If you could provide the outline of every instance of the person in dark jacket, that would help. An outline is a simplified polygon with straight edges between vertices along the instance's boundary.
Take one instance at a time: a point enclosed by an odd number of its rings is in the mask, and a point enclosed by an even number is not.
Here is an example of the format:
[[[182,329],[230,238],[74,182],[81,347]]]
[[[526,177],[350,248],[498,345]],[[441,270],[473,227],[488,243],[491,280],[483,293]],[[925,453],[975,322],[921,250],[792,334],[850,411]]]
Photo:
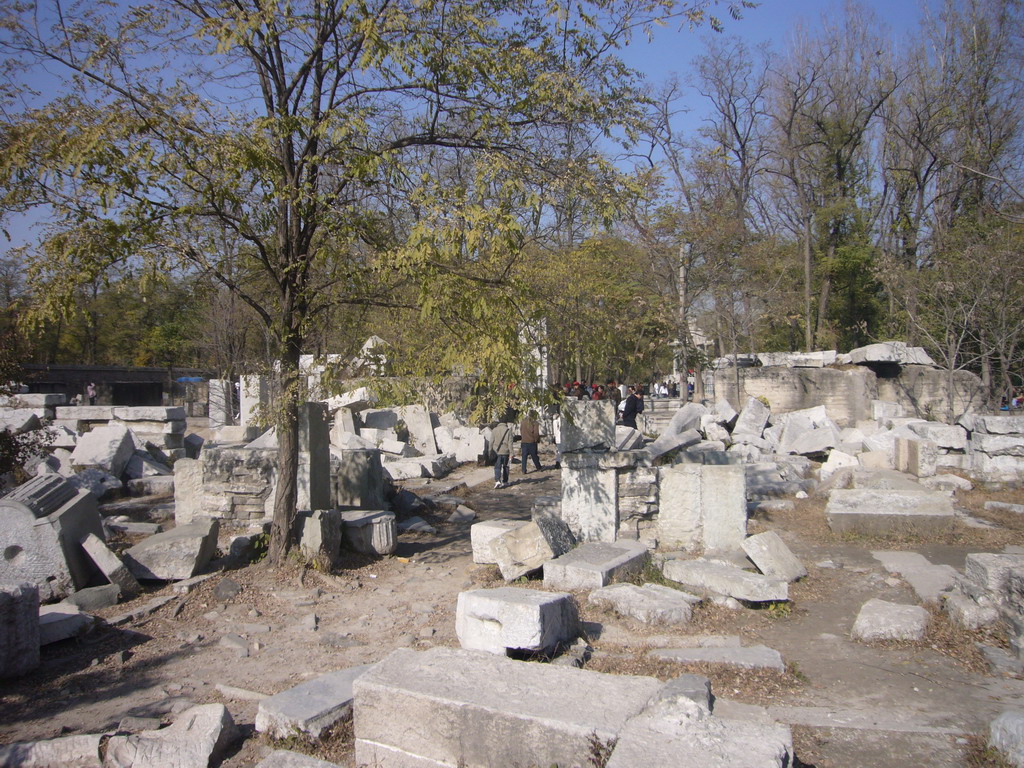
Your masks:
[[[539,458],[538,447],[540,436],[540,426],[537,412],[531,410],[520,425],[522,474],[528,474],[527,463],[528,457],[532,457],[535,469],[539,472],[542,468]]]
[[[638,396],[637,387],[634,385],[629,387],[629,394],[624,405],[622,420],[622,425],[637,429],[636,419],[637,415],[643,412],[643,400]]]

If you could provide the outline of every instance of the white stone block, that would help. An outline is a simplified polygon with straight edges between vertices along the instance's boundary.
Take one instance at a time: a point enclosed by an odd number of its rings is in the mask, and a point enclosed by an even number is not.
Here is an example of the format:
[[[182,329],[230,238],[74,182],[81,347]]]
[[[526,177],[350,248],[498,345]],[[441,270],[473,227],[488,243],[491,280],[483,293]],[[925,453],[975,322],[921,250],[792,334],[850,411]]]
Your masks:
[[[742,542],[742,547],[748,556],[765,576],[780,579],[789,582],[795,581],[808,575],[806,569],[776,532],[772,531],[767,531],[762,533],[749,537]]]
[[[852,638],[866,642],[890,640],[907,640],[914,641],[922,639],[928,623],[928,613],[924,608],[914,605],[901,605],[873,598],[863,605],[855,621],[852,631]]]
[[[666,578],[684,585],[713,592],[749,602],[782,601],[788,600],[788,583],[782,580],[744,571],[736,567],[710,562],[706,560],[669,560],[664,564],[663,571]]]
[[[478,522],[471,526],[470,531],[473,556],[473,562],[479,564],[497,564],[497,560],[491,550],[491,542],[498,536],[526,525],[528,521],[510,520],[490,520]]]
[[[553,653],[559,645],[571,643],[578,635],[578,616],[572,596],[565,593],[503,587],[495,589],[478,590],[459,593],[456,616],[456,633],[463,648],[504,655],[510,650]]]

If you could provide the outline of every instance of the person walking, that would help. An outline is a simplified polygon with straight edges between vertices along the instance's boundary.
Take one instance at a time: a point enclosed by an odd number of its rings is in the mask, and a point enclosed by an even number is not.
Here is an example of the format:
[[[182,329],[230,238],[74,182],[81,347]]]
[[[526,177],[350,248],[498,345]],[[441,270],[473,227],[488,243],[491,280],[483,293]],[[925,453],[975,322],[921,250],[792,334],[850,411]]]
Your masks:
[[[492,446],[496,454],[496,461],[494,467],[495,489],[505,488],[508,484],[510,458],[514,436],[514,426],[507,412],[502,421],[492,429]]]
[[[532,457],[536,470],[540,471],[542,467],[539,459],[538,446],[540,435],[540,426],[537,412],[531,409],[520,425],[521,447],[521,459],[522,471],[524,475],[528,473],[527,464],[528,457]]]

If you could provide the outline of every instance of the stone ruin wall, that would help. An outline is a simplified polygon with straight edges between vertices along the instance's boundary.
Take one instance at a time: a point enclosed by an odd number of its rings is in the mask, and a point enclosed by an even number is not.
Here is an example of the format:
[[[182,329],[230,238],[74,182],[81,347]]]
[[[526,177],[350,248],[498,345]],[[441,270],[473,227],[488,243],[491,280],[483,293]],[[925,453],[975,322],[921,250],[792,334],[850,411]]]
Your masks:
[[[925,419],[942,420],[947,410],[948,375],[945,371],[917,365],[899,366],[898,374],[893,376],[877,375],[871,368],[864,366],[847,366],[840,368],[751,367],[739,369],[741,394],[737,398],[734,368],[721,369],[714,374],[714,390],[716,398],[725,398],[736,407],[742,406],[747,397],[765,397],[774,413],[778,414],[823,405],[839,427],[853,427],[858,421],[872,419],[871,400],[898,402],[909,413]],[[956,416],[985,406],[983,388],[980,379],[970,372],[959,371],[954,374],[954,408]]]

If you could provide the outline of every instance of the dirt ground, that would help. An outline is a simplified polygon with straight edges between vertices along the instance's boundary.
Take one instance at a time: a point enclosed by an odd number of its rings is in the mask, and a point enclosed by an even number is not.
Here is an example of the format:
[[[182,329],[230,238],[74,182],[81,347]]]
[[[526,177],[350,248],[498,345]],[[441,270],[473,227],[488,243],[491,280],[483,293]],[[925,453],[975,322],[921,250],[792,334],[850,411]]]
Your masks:
[[[160,717],[167,723],[187,703],[223,702],[245,736],[221,768],[252,767],[275,745],[352,766],[351,727],[344,727],[316,744],[294,739],[274,745],[253,730],[259,694],[273,694],[328,671],[376,661],[398,647],[456,646],[454,610],[459,591],[498,584],[496,568],[473,565],[468,526],[445,523],[446,511],[428,516],[437,534],[403,533],[395,556],[374,561],[351,553],[330,574],[304,566],[296,558],[280,569],[261,563],[219,572],[188,595],[176,595],[170,585],[152,585],[138,600],[99,612],[108,619],[162,596],[172,597],[161,609],[116,627],[101,624],[84,636],[44,647],[38,671],[0,686],[0,743],[111,731],[129,714]],[[911,587],[886,572],[870,553],[876,549],[910,549],[962,570],[966,554],[1024,544],[1024,521],[1003,515],[990,530],[962,525],[943,541],[861,540],[832,536],[824,524],[824,500],[811,499],[789,512],[751,520],[750,531],[777,530],[811,572],[791,589],[792,602],[759,610],[702,607],[688,629],[651,628],[589,607],[579,596],[593,655],[587,667],[612,673],[650,674],[666,678],[694,668],[648,659],[650,648],[678,646],[706,635],[739,635],[745,645],[762,643],[780,651],[787,664],[787,673],[747,673],[712,667],[696,669],[712,677],[719,716],[771,719],[792,725],[798,765],[826,768],[872,768],[895,765],[935,766],[989,765],[974,746],[992,718],[1005,708],[1023,706],[1024,680],[987,673],[973,642],[1002,642],[999,633],[968,633],[950,627],[938,611],[924,643],[869,646],[850,640],[850,630],[860,606],[871,597],[915,604]],[[460,479],[480,480],[480,469],[465,466],[443,481],[406,486],[424,496],[447,486],[483,519],[527,518],[534,497],[559,494],[559,472],[551,468],[522,477],[514,463],[511,487],[495,491],[487,480],[472,487],[457,487]],[[958,497],[959,506],[979,514],[985,497],[1024,503],[1021,491],[986,494],[978,490]],[[218,598],[214,591],[228,578],[242,589],[233,597]],[[223,549],[234,531],[222,530]]]

